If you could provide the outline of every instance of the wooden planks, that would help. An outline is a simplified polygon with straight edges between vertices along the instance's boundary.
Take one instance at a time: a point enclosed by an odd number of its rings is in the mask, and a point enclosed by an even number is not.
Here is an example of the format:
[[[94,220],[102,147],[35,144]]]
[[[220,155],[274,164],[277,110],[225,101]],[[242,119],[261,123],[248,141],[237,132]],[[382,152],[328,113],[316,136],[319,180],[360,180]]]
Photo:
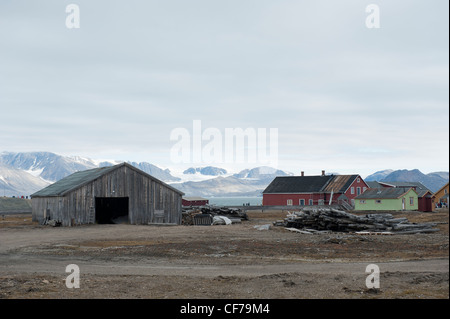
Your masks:
[[[426,233],[438,231],[435,227],[436,223],[422,223],[418,224],[409,222],[406,218],[395,218],[390,214],[369,214],[362,216],[357,215],[331,208],[306,208],[300,211],[288,214],[284,222],[284,227],[299,229],[310,232],[313,230],[319,230],[317,231],[328,230],[342,232],[354,232],[358,234],[364,234],[368,233],[375,234],[407,234]]]

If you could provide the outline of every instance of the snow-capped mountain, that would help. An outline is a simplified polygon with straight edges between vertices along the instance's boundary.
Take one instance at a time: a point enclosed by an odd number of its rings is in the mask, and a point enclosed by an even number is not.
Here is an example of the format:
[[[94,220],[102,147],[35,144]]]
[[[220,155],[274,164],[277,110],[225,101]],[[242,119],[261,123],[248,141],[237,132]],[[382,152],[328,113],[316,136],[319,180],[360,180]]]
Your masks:
[[[238,173],[233,175],[234,177],[244,179],[261,179],[270,178],[272,179],[277,176],[284,176],[293,175],[292,173],[288,173],[271,167],[263,166],[262,167],[258,167],[251,169],[247,169],[243,170]]]
[[[250,180],[242,179],[232,176],[225,177],[219,176],[220,177],[212,178],[207,180],[195,182],[196,181],[191,181],[180,183],[173,183],[171,185],[185,193],[185,196],[199,196],[208,197],[212,196],[216,197],[245,196],[260,196],[262,192],[271,180],[269,182],[266,180]]]
[[[171,171],[167,169],[162,169],[152,164],[145,162],[127,162],[132,165],[182,191],[188,196],[215,196],[219,197],[234,196],[258,196],[270,183],[277,176],[286,176],[294,174],[266,166],[246,169],[236,173],[230,172],[222,168],[209,166],[196,168],[191,168],[181,171]],[[112,160],[95,160],[78,156],[64,156],[48,152],[37,152],[15,153],[2,152],[0,156],[0,196],[27,196],[77,171],[113,165],[123,162]],[[421,182],[431,190],[435,191],[448,182],[449,172],[437,172],[424,174],[417,170],[382,170],[368,176],[364,180],[391,181],[416,181]]]
[[[66,157],[48,152],[31,152],[27,153],[0,153],[0,163],[11,166],[11,167],[25,171],[36,177],[39,177],[50,182],[54,182],[63,178],[77,171],[89,169],[97,167],[95,164],[85,159],[78,157]]]
[[[24,197],[28,196],[37,191],[51,184],[50,183],[23,170],[19,169],[0,163],[0,196],[14,196],[19,197],[24,196]]]
[[[276,176],[283,176],[294,175],[290,173],[270,167],[263,166],[250,169],[243,170],[238,173],[226,176],[220,176],[200,181],[189,181],[181,183],[173,183],[172,185],[186,194],[186,196],[214,196],[218,197],[237,196],[260,196],[262,192]]]
[[[193,167],[189,168],[184,171],[183,170],[183,174],[196,174],[198,173],[202,175],[213,176],[218,176],[227,174],[227,170],[220,168],[211,166],[207,166],[205,167],[199,167],[195,168]]]
[[[98,160],[77,156],[64,156],[48,152],[34,152],[18,153],[2,152],[0,156],[0,180],[3,191],[7,196],[16,195],[28,195],[75,172],[90,169],[118,164],[121,161],[107,160]],[[172,185],[190,195],[205,196],[258,195],[272,181],[275,176],[293,175],[270,167],[260,167],[244,170],[234,174],[222,168],[209,166],[196,168],[191,168],[178,173],[173,173],[168,169],[162,169],[152,164],[145,162],[127,162],[132,165],[157,178]],[[8,178],[8,184],[3,180]]]
[[[426,174],[417,169],[409,170],[404,169],[402,170],[386,170],[374,173],[365,178],[366,181],[398,182],[419,182],[421,183],[433,192],[435,192],[438,190],[449,181],[449,172],[434,172]]]
[[[141,163],[133,162],[128,162],[128,163],[152,176],[165,182],[171,182],[180,181],[181,179],[172,175],[170,170],[166,169],[164,170],[152,164],[145,162],[139,162]]]
[[[36,191],[73,173],[79,171],[118,164],[122,161],[106,160],[95,160],[78,156],[64,156],[48,152],[28,152],[18,153],[4,152],[0,154],[0,184],[0,194],[8,196],[28,196]],[[181,179],[171,175],[168,169],[164,170],[152,164],[144,162],[139,163],[135,162],[128,162],[132,165],[161,180],[168,182],[174,182]],[[5,181],[8,176],[8,183]]]
[[[5,152],[0,154],[0,163],[22,170],[36,177],[39,177],[50,182],[55,182],[75,172],[95,168],[115,165],[121,163],[121,161],[111,160],[95,160],[78,156],[64,156],[48,152],[7,153]],[[152,164],[144,162],[127,162],[130,164],[157,178],[167,182],[181,180],[171,175],[168,169],[164,170]]]

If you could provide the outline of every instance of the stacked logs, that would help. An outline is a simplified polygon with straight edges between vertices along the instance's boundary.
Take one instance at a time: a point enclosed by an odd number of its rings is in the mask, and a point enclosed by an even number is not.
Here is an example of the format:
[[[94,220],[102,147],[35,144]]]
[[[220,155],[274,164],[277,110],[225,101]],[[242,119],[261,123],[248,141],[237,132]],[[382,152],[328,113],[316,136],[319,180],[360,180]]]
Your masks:
[[[248,220],[247,214],[240,209],[236,208],[218,207],[209,206],[194,208],[187,209],[183,209],[182,214],[182,225],[194,225],[194,221],[195,215],[201,214],[215,216],[224,216],[228,218],[233,221],[233,223],[239,222],[243,220]]]
[[[183,210],[182,213],[182,225],[194,225],[194,216],[198,214],[202,214],[201,210],[199,209],[193,209],[189,210]]]
[[[244,220],[248,220],[248,215],[240,209],[238,208],[217,207],[213,206],[209,206],[205,207],[202,207],[201,210],[203,214],[210,214],[218,216],[225,216],[229,218],[234,218]]]
[[[434,228],[436,223],[420,223],[422,224],[411,223],[405,218],[395,218],[390,214],[369,214],[362,216],[351,214],[347,212],[331,208],[322,208],[318,209],[310,208],[306,208],[299,212],[290,213],[284,221],[284,227],[293,228],[304,230],[329,231],[346,232],[380,232],[390,234],[406,234],[425,233],[439,231]]]

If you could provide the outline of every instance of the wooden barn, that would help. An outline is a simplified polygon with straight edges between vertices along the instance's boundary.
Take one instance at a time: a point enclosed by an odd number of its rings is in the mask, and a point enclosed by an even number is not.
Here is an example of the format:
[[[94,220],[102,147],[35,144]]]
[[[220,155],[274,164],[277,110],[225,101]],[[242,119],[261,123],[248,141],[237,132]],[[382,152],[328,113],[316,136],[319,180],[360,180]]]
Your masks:
[[[92,223],[114,223],[119,220],[134,224],[168,223],[173,224],[180,224],[182,213],[182,196],[185,194],[127,163],[122,163],[115,166],[99,168],[77,172],[31,195],[32,199],[32,221],[42,222],[49,219],[61,222],[62,226],[68,226]]]
[[[325,175],[325,171],[322,171],[322,175],[310,176],[305,176],[302,171],[301,176],[288,176],[276,177],[263,192],[263,206],[292,206],[340,204],[350,209],[354,204],[354,198],[365,191],[369,187],[361,177],[360,175]]]

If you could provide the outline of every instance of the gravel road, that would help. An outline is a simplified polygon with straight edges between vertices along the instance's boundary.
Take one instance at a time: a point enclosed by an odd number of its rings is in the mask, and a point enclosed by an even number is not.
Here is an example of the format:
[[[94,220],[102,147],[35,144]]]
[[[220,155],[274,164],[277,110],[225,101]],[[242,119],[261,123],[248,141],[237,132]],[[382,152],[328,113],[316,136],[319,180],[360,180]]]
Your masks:
[[[440,231],[430,234],[386,236],[364,236],[337,233],[314,235],[308,235],[289,232],[281,227],[273,227],[266,231],[258,231],[253,227],[281,217],[264,214],[252,216],[250,221],[228,226],[178,226],[164,227],[123,225],[92,225],[66,228],[42,226],[33,223],[28,216],[11,216],[0,222],[0,298],[7,298],[448,298],[448,215],[428,215],[420,218],[441,219]],[[366,268],[370,264],[376,264],[380,270],[381,289],[374,293],[365,286]],[[73,290],[66,287],[65,280],[68,275],[65,270],[68,264],[78,264],[82,288]]]

